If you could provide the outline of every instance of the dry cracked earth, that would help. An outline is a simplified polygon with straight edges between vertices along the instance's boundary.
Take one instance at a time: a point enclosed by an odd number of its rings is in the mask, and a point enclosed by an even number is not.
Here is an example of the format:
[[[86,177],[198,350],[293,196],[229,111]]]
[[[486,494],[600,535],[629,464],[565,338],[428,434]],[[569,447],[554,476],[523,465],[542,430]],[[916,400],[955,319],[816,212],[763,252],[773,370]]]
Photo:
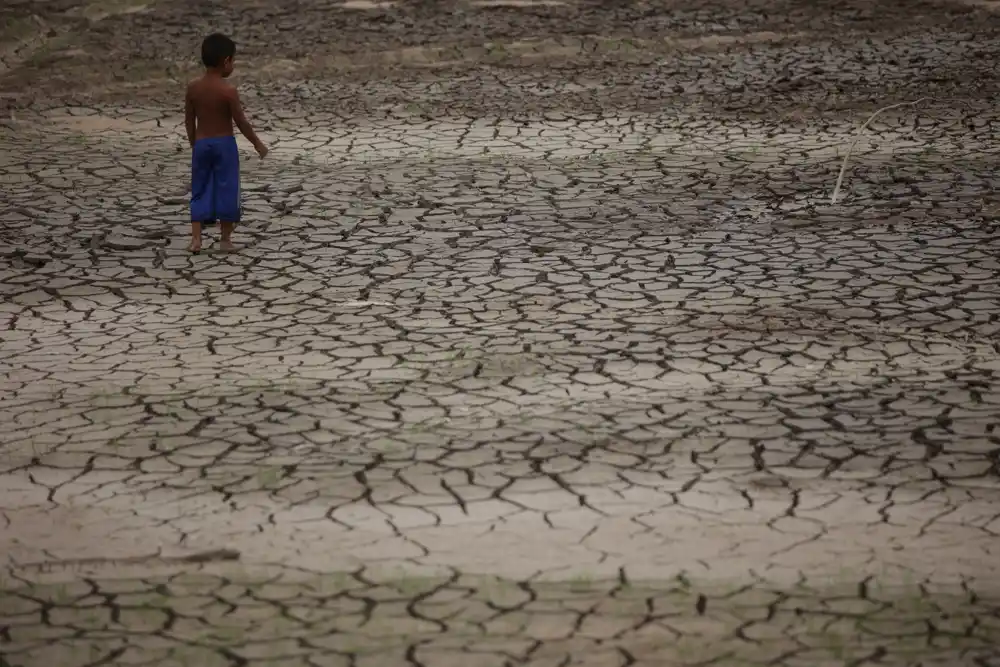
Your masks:
[[[1000,243],[996,197],[999,3],[902,0],[692,0],[688,2],[441,2],[7,0],[0,9],[0,657],[3,667],[108,666],[290,667],[975,666],[1000,666]],[[239,41],[236,82],[272,156],[244,161],[245,218],[236,254],[185,253],[188,158],[178,100],[202,35],[220,28]],[[837,202],[831,201],[843,155],[859,135]]]

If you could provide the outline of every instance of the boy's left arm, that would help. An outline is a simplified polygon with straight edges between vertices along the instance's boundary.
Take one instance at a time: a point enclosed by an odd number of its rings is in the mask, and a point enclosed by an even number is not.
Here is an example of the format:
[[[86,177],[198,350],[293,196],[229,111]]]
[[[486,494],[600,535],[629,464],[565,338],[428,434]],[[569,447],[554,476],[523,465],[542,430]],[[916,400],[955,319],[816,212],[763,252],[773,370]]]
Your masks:
[[[189,86],[186,92],[185,97],[185,124],[189,145],[193,148],[196,138],[196,117],[194,104]]]

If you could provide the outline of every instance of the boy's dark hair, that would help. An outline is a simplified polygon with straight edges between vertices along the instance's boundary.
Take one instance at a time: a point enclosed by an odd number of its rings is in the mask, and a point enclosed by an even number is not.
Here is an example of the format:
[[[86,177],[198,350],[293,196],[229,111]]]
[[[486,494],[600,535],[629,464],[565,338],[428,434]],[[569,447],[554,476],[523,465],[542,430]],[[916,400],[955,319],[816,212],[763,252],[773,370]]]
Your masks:
[[[205,67],[216,67],[221,66],[223,61],[227,58],[231,58],[235,56],[236,46],[233,40],[226,36],[220,33],[213,33],[204,39],[201,48],[201,60]]]

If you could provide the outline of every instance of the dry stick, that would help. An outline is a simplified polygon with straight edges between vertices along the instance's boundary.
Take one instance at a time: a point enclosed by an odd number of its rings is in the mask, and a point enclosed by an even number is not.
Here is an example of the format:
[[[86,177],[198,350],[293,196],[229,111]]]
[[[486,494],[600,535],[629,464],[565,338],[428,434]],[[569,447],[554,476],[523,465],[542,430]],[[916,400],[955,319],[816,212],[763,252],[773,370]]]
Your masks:
[[[898,103],[881,108],[875,111],[862,126],[851,143],[845,155],[831,199],[831,204],[836,204],[837,199],[851,154],[855,146],[860,139],[864,131],[875,118],[880,114],[885,111],[904,106],[911,106],[932,98],[928,97],[923,97],[913,101]]]

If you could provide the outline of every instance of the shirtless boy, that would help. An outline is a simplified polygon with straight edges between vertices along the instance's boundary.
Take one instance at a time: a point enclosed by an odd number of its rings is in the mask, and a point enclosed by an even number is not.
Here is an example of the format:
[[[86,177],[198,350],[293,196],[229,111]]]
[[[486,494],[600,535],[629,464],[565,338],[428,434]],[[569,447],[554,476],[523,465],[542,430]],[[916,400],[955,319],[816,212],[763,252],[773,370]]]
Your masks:
[[[262,159],[267,155],[268,149],[258,138],[246,117],[236,88],[224,80],[232,74],[236,47],[234,42],[226,36],[216,33],[205,38],[202,44],[201,58],[206,70],[204,75],[189,84],[186,92],[185,109],[187,137],[192,148],[191,212],[192,236],[189,251],[199,253],[202,243],[202,225],[219,222],[221,226],[221,249],[228,252],[234,249],[231,239],[234,224],[240,221],[241,207],[239,156],[233,129],[234,124],[252,144]]]

